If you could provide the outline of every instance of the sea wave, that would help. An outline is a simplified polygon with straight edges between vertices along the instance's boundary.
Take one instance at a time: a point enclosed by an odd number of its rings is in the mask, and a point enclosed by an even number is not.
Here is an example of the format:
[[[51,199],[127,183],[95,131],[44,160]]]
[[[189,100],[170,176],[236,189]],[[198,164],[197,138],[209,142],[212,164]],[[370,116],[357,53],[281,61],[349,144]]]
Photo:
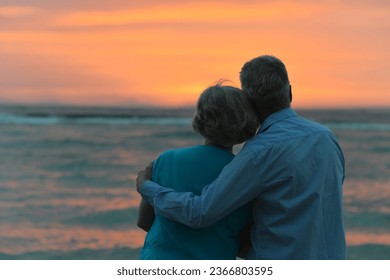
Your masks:
[[[341,122],[337,123],[322,123],[332,129],[346,130],[371,131],[390,131],[390,124],[384,123],[370,123],[350,122]]]
[[[132,116],[74,116],[36,115],[32,116],[5,114],[0,114],[0,124],[27,125],[44,125],[67,124],[96,125],[132,125],[136,124],[145,125],[190,125],[192,120],[190,117],[170,117],[162,116],[164,117]],[[390,124],[386,123],[375,123],[353,122],[323,122],[323,124],[333,129],[367,131],[390,131]]]
[[[0,114],[0,124],[27,125],[44,125],[67,124],[79,124],[102,125],[130,125],[134,124],[155,125],[187,125],[191,124],[191,118],[187,117],[144,117],[132,116],[126,117],[110,116],[106,117],[100,116],[70,116],[50,116],[52,115],[44,116],[26,116],[22,115]]]

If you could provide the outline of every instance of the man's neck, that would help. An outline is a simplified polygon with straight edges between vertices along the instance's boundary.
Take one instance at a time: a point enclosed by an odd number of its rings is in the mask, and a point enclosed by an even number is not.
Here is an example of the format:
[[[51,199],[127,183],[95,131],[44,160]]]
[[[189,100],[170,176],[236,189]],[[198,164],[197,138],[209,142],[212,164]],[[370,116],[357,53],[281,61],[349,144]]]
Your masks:
[[[271,110],[261,110],[261,111],[258,115],[259,121],[261,126],[265,120],[271,115],[277,112],[287,108],[291,108],[289,107],[284,107],[286,108],[281,108],[277,110],[269,111]]]

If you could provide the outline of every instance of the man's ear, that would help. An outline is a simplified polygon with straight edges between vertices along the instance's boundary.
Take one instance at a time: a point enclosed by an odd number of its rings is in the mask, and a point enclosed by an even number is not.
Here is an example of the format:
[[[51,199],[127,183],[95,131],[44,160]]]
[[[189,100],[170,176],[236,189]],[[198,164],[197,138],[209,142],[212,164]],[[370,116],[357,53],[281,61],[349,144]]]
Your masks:
[[[293,98],[292,97],[292,88],[290,84],[289,88],[289,92],[290,102],[291,103]]]

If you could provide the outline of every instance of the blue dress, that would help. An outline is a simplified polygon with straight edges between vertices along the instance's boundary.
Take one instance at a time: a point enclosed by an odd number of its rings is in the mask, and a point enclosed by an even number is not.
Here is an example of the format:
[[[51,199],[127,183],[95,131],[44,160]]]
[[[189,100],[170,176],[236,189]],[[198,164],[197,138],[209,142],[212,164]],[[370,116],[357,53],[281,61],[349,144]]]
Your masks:
[[[249,221],[251,209],[250,205],[245,205],[227,216],[215,224],[207,228],[199,229],[192,229],[179,223],[172,221],[157,215],[150,230],[146,236],[140,259],[148,259],[152,260],[163,259],[199,259],[203,260],[210,259],[235,259],[239,248],[239,241],[238,236],[241,230]],[[154,163],[153,170],[153,181],[163,186],[168,186],[180,192],[189,191],[199,195],[203,187],[212,182],[216,179],[226,164],[227,164],[234,158],[233,154],[226,150],[213,146],[202,145],[186,148],[169,150],[160,155]]]

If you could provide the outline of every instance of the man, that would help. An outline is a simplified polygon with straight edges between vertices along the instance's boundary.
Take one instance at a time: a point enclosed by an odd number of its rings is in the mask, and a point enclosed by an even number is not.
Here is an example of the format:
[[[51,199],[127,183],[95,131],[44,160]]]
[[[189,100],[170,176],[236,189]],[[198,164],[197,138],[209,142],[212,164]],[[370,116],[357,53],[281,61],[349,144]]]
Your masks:
[[[140,172],[137,182],[137,189],[146,200],[153,205],[157,214],[195,228],[208,227],[247,202],[253,201],[253,214],[254,224],[251,230],[251,241],[252,245],[246,259],[345,259],[345,236],[342,215],[342,186],[345,174],[343,153],[333,134],[328,128],[300,117],[290,107],[292,96],[287,70],[282,62],[275,57],[266,55],[253,59],[245,64],[239,74],[243,91],[250,99],[259,119],[261,125],[257,135],[249,140],[231,163],[226,166],[216,180],[204,189],[199,196],[186,192],[179,193],[151,182],[145,172]]]

